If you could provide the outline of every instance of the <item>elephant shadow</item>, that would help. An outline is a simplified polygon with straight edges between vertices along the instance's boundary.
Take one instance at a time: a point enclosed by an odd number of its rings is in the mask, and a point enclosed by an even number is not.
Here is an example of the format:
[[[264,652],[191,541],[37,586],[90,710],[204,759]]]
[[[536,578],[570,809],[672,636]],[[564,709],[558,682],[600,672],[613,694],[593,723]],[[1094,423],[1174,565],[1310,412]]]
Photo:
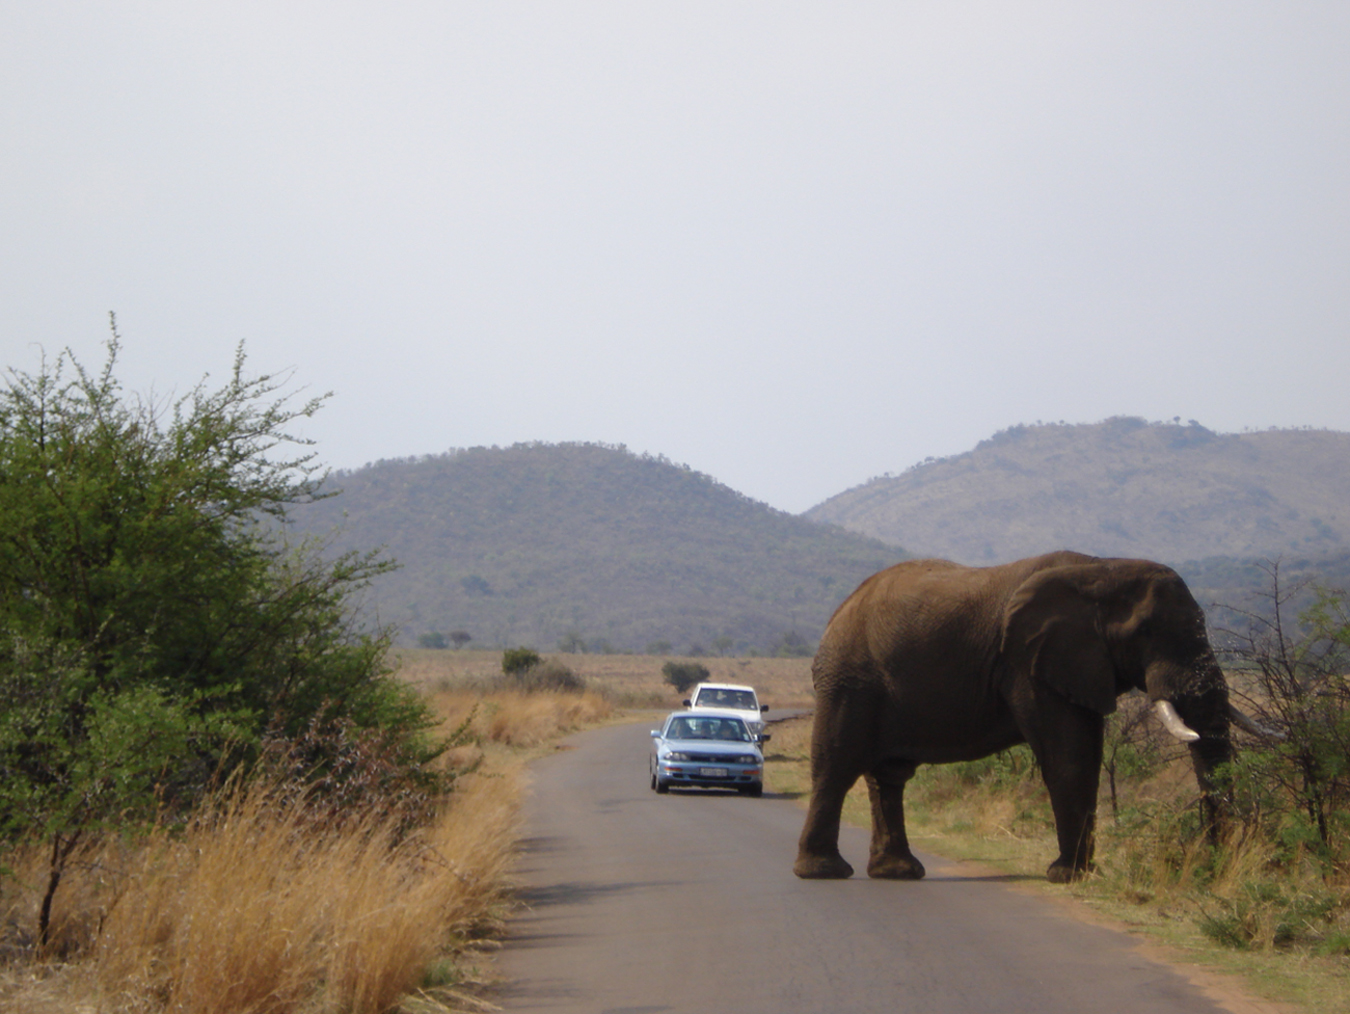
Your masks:
[[[1014,884],[1024,882],[1043,881],[1044,877],[1027,874],[997,874],[993,873],[979,874],[965,874],[958,872],[930,875],[927,879],[934,882]]]

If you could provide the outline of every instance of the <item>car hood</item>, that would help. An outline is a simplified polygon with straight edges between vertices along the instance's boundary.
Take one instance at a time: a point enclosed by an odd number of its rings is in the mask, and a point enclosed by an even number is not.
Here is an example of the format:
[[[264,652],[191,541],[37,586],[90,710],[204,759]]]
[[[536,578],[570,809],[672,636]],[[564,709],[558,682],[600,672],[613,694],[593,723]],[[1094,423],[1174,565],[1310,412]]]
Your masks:
[[[676,740],[662,740],[661,744],[664,749],[683,752],[719,755],[744,755],[753,754],[757,759],[762,760],[762,754],[755,744],[735,741],[700,739]]]

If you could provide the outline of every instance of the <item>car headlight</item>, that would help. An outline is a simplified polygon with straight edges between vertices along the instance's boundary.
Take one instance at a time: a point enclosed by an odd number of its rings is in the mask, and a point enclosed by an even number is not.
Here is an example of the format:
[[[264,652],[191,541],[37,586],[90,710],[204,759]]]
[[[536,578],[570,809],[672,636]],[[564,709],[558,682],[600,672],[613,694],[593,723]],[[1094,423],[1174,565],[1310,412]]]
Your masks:
[[[673,751],[666,754],[664,758],[667,761],[688,761],[689,759],[688,755],[682,752]]]
[[[752,755],[747,755],[736,758],[738,763],[752,765],[761,763],[759,759]]]

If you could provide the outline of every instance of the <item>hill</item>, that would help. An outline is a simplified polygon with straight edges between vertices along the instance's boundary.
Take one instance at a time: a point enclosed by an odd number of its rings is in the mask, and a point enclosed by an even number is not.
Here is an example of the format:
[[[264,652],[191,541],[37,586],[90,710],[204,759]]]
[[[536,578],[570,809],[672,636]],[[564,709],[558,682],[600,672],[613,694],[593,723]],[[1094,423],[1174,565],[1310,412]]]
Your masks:
[[[1284,429],[1222,436],[1199,425],[1151,424],[1136,418],[1113,418],[1097,424],[1016,426],[980,443],[970,452],[916,466],[901,475],[878,478],[822,502],[804,516],[904,547],[920,555],[944,557],[973,565],[1002,562],[1062,547],[1098,555],[1145,557],[1173,564],[1207,558],[1320,557],[1350,548],[1350,433]]]
[[[425,633],[467,631],[477,646],[641,651],[651,646],[668,652],[802,653],[818,636],[833,609],[864,577],[906,555],[874,539],[819,525],[752,500],[702,474],[662,459],[598,444],[522,444],[507,448],[476,448],[416,459],[384,461],[332,476],[328,486],[342,494],[295,510],[292,523],[299,532],[322,533],[335,529],[334,550],[384,547],[403,566],[371,587],[369,603],[411,643]]]

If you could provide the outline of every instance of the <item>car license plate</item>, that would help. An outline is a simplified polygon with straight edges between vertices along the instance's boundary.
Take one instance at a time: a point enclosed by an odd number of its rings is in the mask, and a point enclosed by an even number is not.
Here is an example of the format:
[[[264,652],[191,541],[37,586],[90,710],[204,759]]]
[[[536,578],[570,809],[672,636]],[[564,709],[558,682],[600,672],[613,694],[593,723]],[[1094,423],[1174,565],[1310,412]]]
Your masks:
[[[724,768],[713,768],[706,767],[698,769],[701,777],[727,777],[729,773],[728,769]]]

